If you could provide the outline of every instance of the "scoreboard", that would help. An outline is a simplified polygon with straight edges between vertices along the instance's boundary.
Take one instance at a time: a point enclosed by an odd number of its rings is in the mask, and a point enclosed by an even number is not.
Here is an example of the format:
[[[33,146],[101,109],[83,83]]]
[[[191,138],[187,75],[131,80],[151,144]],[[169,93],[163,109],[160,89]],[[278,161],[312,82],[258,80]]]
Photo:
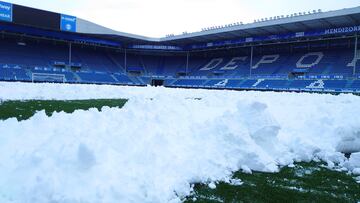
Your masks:
[[[60,21],[60,19],[59,14],[45,11],[31,8],[17,5],[13,5],[13,23],[32,26],[42,28],[50,29],[55,30],[59,29]]]
[[[76,17],[57,13],[32,8],[0,1],[0,21],[11,22],[16,24],[29,26],[46,29],[60,31],[76,32],[76,21],[77,21]]]

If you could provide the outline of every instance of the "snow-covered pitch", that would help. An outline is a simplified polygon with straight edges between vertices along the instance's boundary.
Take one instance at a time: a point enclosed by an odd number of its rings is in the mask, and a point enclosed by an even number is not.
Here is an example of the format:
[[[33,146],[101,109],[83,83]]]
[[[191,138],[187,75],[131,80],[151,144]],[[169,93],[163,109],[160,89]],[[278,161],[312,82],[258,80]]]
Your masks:
[[[286,93],[195,90],[157,88],[84,85],[7,83],[0,83],[0,100],[39,99],[73,99],[128,98],[128,103],[121,109],[104,107],[102,112],[92,109],[88,111],[79,110],[72,114],[56,113],[51,117],[47,117],[44,112],[39,112],[29,120],[20,122],[15,119],[0,121],[0,202],[177,202],[191,193],[193,183],[202,182],[214,187],[217,181],[235,182],[231,179],[231,173],[241,170],[250,174],[252,170],[271,172],[277,172],[281,166],[289,165],[297,161],[323,160],[331,168],[360,174],[360,153],[355,153],[349,161],[340,152],[355,152],[360,150],[360,97],[349,95],[333,96],[329,95]]]

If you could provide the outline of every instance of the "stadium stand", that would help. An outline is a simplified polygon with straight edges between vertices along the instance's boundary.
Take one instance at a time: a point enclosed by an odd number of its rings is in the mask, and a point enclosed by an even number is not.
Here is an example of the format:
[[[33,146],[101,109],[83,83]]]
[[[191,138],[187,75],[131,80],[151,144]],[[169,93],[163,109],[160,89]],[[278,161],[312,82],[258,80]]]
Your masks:
[[[77,23],[67,27],[73,29],[67,30],[58,25],[38,25],[29,18],[29,25],[7,19],[0,19],[0,80],[7,81],[83,83],[90,84],[134,85],[162,85],[170,87],[252,90],[346,92],[360,92],[360,78],[358,62],[360,55],[358,36],[360,32],[360,7],[335,11],[315,13],[309,16],[299,16],[287,19],[286,25],[279,19],[248,24],[239,24],[227,28],[207,29],[197,33],[188,33],[184,35],[173,35],[156,39],[113,31],[76,17]],[[21,15],[21,12],[12,12],[16,15]]]

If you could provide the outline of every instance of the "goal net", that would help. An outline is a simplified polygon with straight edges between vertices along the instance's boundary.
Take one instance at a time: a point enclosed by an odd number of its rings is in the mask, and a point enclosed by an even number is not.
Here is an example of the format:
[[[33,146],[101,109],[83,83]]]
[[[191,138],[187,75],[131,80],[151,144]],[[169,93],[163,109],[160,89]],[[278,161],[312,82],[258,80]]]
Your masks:
[[[57,74],[39,73],[32,73],[32,82],[55,82],[62,83],[66,82],[66,80],[65,75],[61,74]]]

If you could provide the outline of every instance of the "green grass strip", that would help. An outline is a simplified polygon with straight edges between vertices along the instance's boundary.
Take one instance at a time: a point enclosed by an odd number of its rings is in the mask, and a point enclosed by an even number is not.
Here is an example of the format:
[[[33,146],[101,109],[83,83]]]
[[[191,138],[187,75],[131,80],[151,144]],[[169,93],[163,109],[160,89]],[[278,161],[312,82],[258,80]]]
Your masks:
[[[295,168],[284,168],[278,173],[266,173],[256,172],[252,174],[246,174],[239,172],[235,173],[234,177],[243,180],[243,185],[236,186],[225,183],[219,183],[216,189],[211,189],[205,184],[195,184],[195,192],[193,196],[187,198],[184,202],[197,202],[201,203],[224,202],[249,202],[253,203],[282,202],[332,202],[336,203],[343,202],[360,202],[360,184],[356,183],[355,178],[343,172],[339,172],[327,169],[321,166],[322,163],[313,163],[303,163],[297,164]]]
[[[63,111],[67,113],[72,113],[77,110],[88,110],[91,108],[97,108],[100,112],[103,107],[115,107],[122,108],[128,100],[124,99],[97,99],[95,100],[37,100],[15,101],[5,101],[0,104],[0,120],[5,120],[11,118],[17,118],[18,121],[26,120],[32,117],[36,112],[45,110],[47,116],[51,117],[54,112],[59,112]]]

